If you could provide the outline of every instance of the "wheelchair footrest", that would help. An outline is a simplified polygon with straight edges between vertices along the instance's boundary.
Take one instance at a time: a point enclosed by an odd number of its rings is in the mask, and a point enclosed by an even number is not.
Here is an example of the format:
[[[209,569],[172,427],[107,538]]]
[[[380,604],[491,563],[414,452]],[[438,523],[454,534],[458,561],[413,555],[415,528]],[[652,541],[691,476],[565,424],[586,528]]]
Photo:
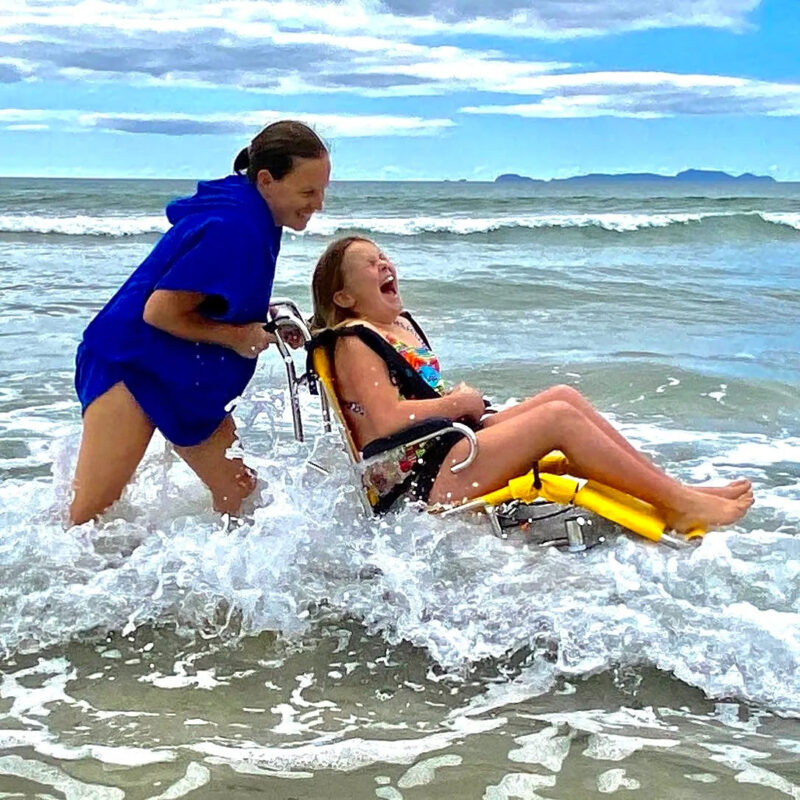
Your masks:
[[[553,546],[575,553],[590,549],[604,542],[608,536],[620,532],[620,528],[599,516],[573,507],[544,502],[528,504],[517,501],[511,501],[486,509],[494,534],[500,538],[509,539],[536,546]]]

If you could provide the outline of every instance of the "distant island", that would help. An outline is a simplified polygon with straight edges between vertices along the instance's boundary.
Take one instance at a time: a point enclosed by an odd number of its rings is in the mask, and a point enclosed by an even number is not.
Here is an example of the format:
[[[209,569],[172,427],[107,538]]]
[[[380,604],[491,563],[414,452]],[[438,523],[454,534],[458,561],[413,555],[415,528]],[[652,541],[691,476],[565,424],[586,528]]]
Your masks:
[[[762,176],[746,173],[736,176],[721,171],[689,169],[672,176],[668,176],[652,173],[632,173],[610,174],[596,173],[560,179],[556,178],[548,180],[536,179],[511,173],[503,174],[494,179],[496,183],[534,183],[538,184],[571,183],[594,184],[617,183],[653,182],[670,183],[701,183],[705,184],[714,183],[776,183],[775,179],[769,176]]]

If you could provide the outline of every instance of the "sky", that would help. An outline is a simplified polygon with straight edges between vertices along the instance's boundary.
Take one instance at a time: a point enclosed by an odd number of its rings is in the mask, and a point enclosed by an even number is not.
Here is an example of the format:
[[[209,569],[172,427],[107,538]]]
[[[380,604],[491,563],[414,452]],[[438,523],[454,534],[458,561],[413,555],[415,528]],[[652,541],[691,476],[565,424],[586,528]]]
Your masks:
[[[771,175],[778,180],[800,181],[800,0],[320,0],[0,0],[0,175],[60,177],[150,177],[205,178],[227,174],[234,156],[266,123],[287,117],[310,122],[331,147],[334,180],[490,180],[507,171],[544,179],[596,172],[653,172],[671,175],[689,167]]]

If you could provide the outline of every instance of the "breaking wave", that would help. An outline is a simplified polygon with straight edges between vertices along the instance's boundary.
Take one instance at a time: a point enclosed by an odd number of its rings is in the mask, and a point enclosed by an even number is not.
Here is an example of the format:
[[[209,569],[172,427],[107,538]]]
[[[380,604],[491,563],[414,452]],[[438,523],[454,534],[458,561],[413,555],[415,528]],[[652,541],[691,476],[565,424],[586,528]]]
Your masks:
[[[21,215],[0,215],[0,233],[13,234],[37,234],[48,235],[122,237],[164,233],[170,226],[164,215],[140,216],[97,216],[83,215],[67,216]]]
[[[461,235],[480,234],[503,230],[524,229],[572,229],[591,228],[620,233],[693,224],[712,226],[724,220],[757,227],[765,224],[784,226],[800,230],[800,213],[753,212],[702,212],[636,213],[626,212],[542,214],[485,217],[456,217],[452,216],[380,218],[376,217],[354,218],[312,218],[308,233],[327,236],[348,230],[362,230],[375,233],[402,236],[412,236],[422,234],[452,234]]]
[[[619,233],[687,226],[717,227],[721,224],[734,225],[744,233],[755,232],[767,226],[800,230],[800,212],[768,212],[762,211],[732,212],[687,212],[634,213],[630,212],[531,214],[483,217],[466,216],[366,217],[352,216],[334,217],[321,214],[312,218],[306,233],[319,236],[331,236],[341,232],[356,230],[374,234],[413,236],[428,234],[471,235],[498,231],[529,230],[590,229]],[[0,215],[0,234],[27,234],[75,236],[124,237],[160,234],[168,230],[169,224],[163,215],[139,216],[92,216],[84,215],[57,217],[38,215]]]

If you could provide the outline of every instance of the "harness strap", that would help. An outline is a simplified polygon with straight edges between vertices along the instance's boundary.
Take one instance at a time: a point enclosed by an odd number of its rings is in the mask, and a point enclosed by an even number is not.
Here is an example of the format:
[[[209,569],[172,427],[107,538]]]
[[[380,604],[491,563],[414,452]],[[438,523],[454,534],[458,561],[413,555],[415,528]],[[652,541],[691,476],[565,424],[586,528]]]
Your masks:
[[[427,383],[407,361],[378,333],[365,325],[352,325],[323,331],[311,340],[306,346],[308,353],[308,369],[313,371],[312,356],[315,349],[319,347],[326,347],[332,359],[336,341],[343,336],[356,336],[386,363],[390,378],[405,399],[435,399],[442,396]],[[423,331],[406,311],[402,314],[410,322],[425,345],[430,349],[430,345]]]
[[[399,315],[404,317],[412,326],[416,334],[429,350],[432,350],[430,343],[427,338],[426,334],[424,332],[408,311],[402,311]]]
[[[539,491],[542,489],[542,483],[540,475],[539,461],[537,459],[533,464],[532,471],[533,469],[533,485],[536,490]]]

